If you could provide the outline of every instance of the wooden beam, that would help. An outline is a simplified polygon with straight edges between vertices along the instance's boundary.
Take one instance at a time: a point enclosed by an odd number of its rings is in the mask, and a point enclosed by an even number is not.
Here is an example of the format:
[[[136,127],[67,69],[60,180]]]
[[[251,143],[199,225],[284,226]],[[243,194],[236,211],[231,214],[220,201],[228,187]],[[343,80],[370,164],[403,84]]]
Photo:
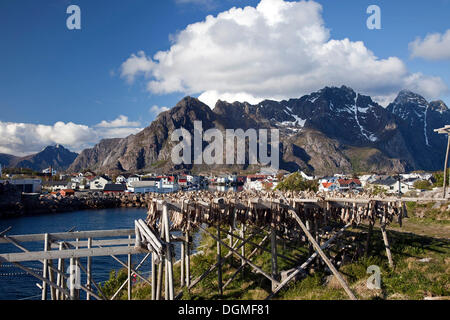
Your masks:
[[[0,260],[8,262],[20,262],[41,260],[64,259],[87,257],[102,256],[118,255],[137,254],[143,253],[142,249],[137,249],[133,247],[119,246],[117,247],[94,248],[90,249],[64,250],[62,252],[54,251],[29,252],[25,253],[18,253],[0,254]]]
[[[94,238],[119,237],[124,236],[135,235],[135,229],[118,229],[116,230],[108,230],[86,231],[74,232],[54,233],[50,233],[49,236],[53,241],[60,241],[81,239]],[[45,234],[32,234],[28,235],[11,235],[8,237],[20,243],[23,242],[32,242],[45,241]],[[2,235],[0,238],[0,243],[9,243]]]

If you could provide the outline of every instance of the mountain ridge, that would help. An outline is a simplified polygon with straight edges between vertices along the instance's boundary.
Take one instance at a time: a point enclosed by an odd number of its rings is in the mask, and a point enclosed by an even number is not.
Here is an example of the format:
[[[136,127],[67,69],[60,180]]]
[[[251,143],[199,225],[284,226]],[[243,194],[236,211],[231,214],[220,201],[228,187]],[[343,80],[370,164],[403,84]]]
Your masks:
[[[280,129],[281,169],[292,171],[300,169],[319,174],[346,173],[357,171],[402,172],[416,170],[440,170],[444,150],[445,138],[438,136],[432,130],[450,122],[450,112],[443,101],[429,102],[419,95],[403,89],[394,101],[385,109],[369,97],[358,93],[348,87],[341,87],[327,87],[299,98],[280,101],[265,100],[255,105],[238,102],[229,103],[219,100],[212,109],[197,99],[189,96],[184,98],[171,109],[162,113],[146,128],[137,134],[121,139],[103,140],[92,148],[83,150],[70,167],[69,171],[79,171],[85,169],[101,171],[111,170],[135,172],[140,171],[152,171],[195,170],[200,171],[257,170],[251,166],[175,166],[170,162],[171,148],[176,144],[170,141],[170,135],[174,130],[182,127],[192,133],[194,121],[202,121],[203,129],[217,128],[223,131],[227,129]]]
[[[61,145],[57,144],[53,146],[47,146],[40,152],[22,157],[14,156],[15,155],[0,154],[0,163],[2,166],[14,168],[27,168],[36,171],[41,171],[52,166],[53,169],[59,171],[65,171],[73,162],[77,158],[78,154],[67,149]]]

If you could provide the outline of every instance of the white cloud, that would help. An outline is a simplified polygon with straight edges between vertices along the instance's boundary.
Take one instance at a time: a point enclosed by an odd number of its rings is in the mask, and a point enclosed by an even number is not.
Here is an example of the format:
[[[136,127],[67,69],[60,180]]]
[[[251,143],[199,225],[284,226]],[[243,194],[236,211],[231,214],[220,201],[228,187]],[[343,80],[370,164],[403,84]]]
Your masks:
[[[411,52],[411,57],[418,57],[423,58],[427,60],[450,60],[450,28],[443,34],[438,33],[428,34],[424,39],[418,38],[409,44],[409,48]]]
[[[153,105],[149,110],[150,113],[156,115],[158,115],[163,112],[170,110],[170,108],[164,106],[160,107],[156,105]]]
[[[68,148],[73,151],[79,152],[86,148],[91,147],[102,139],[107,138],[122,138],[139,132],[143,129],[138,127],[139,122],[129,122],[127,117],[121,116],[115,120],[110,122],[103,121],[98,125],[91,127],[84,125],[72,123],[57,122],[52,125],[4,122],[0,121],[0,153],[12,154],[18,156],[22,156],[38,152],[48,145],[60,144]]]
[[[129,83],[133,83],[135,76],[140,74],[149,75],[152,70],[154,66],[153,61],[147,59],[143,51],[138,51],[137,55],[133,54],[122,64],[121,69],[121,77],[125,77]]]
[[[140,122],[130,122],[126,116],[122,115],[121,115],[116,119],[114,120],[109,122],[104,120],[100,123],[96,125],[97,127],[108,128],[128,127],[137,127],[141,125]]]
[[[151,93],[164,94],[179,92],[191,95],[199,94],[201,98],[211,106],[215,98],[226,97],[228,101],[247,99],[257,101],[268,98],[277,100],[297,97],[330,85],[338,86],[347,85],[359,92],[378,97],[381,102],[404,88],[414,90],[428,98],[435,98],[448,88],[440,78],[409,72],[405,64],[397,56],[381,60],[360,41],[330,39],[330,34],[322,18],[322,6],[314,1],[289,2],[281,0],[261,0],[257,7],[233,8],[216,16],[209,16],[203,21],[189,25],[175,36],[170,50],[157,52],[153,57],[148,56],[142,51],[131,55],[121,66],[121,75],[130,82],[142,74],[147,80],[147,88]]]

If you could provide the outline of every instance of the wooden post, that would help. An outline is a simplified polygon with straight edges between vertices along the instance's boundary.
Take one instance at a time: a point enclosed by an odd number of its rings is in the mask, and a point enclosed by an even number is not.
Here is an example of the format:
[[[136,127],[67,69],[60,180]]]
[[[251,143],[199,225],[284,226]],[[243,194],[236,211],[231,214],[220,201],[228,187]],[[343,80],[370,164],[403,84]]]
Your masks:
[[[383,238],[384,244],[385,244],[386,252],[390,267],[393,268],[394,266],[389,243],[385,224],[383,223],[381,227],[381,230]]]
[[[87,278],[86,287],[90,290],[92,290],[91,282],[92,278],[92,272],[91,268],[92,264],[92,259],[91,257],[87,257]],[[92,247],[92,238],[88,238],[87,247],[89,249],[93,248]],[[86,293],[86,300],[90,300],[90,294],[88,293]]]
[[[156,300],[161,300],[162,287],[163,271],[163,264],[162,259],[158,264],[158,276],[157,285],[156,296]]]
[[[76,287],[75,289],[76,281],[76,267],[75,258],[70,258],[70,276],[69,280],[70,282],[70,286],[69,291],[70,289],[70,299],[72,300],[76,300]]]
[[[182,241],[181,244],[181,253],[180,272],[180,285],[182,289],[185,285],[185,247],[185,241]]]
[[[158,264],[158,276],[156,294],[156,300],[161,300],[162,287],[163,275],[163,269],[164,267],[163,262],[161,259]],[[165,231],[164,226],[164,219],[161,219],[160,224],[160,236],[163,240],[164,238]],[[165,259],[163,256],[164,262],[165,264]]]
[[[189,289],[190,285],[190,244],[189,239],[190,235],[189,234],[189,230],[187,230],[185,234],[186,240],[186,249],[185,251],[186,257],[185,261],[186,265],[185,267],[186,271],[186,280],[185,282],[188,289]]]
[[[308,232],[311,232],[311,229],[310,222],[308,218],[305,218],[306,221],[305,222],[306,228]],[[313,247],[310,242],[308,245],[308,246],[309,253],[307,254],[311,255],[314,251]],[[305,209],[305,211],[308,210],[310,209]]]
[[[279,281],[278,265],[277,254],[277,245],[276,232],[272,225],[271,234],[271,263],[272,277],[278,281]],[[274,283],[272,280],[272,291],[277,287],[278,283]]]
[[[365,256],[367,257],[369,256],[371,239],[373,231],[373,227],[374,225],[372,221],[370,221],[369,224],[367,236],[365,248]]]
[[[76,276],[79,276],[78,272],[80,263],[78,258],[76,258],[75,261],[75,267],[76,265],[75,272]],[[80,289],[75,287],[75,291],[76,299],[79,300],[80,298]],[[77,238],[76,241],[76,249],[79,249],[79,238]],[[76,278],[75,276],[74,279]]]
[[[132,255],[130,254],[128,254],[127,275],[128,279],[128,284],[127,290],[128,296],[128,300],[132,300],[132,281],[131,277],[132,259]],[[131,240],[131,236],[129,236],[128,239]]]
[[[217,231],[217,249],[218,277],[218,291],[220,296],[224,295],[223,294],[222,272],[221,250],[221,246],[220,241],[221,241],[220,222],[220,211],[221,209],[219,207],[218,212]]]
[[[42,300],[47,300],[47,283],[44,281],[43,280],[42,287],[42,294],[41,296]],[[44,260],[43,267],[43,278],[47,278],[48,272],[48,260]],[[49,249],[49,234],[47,233],[45,234],[44,245],[44,251],[48,251]]]
[[[62,276],[64,273],[64,260],[62,259],[58,259],[58,263],[57,268],[59,272],[58,271],[57,278],[57,284],[59,287],[63,287],[64,279],[64,277]],[[60,293],[60,290],[57,290],[56,293],[56,300],[63,300],[63,296],[61,291]],[[59,249],[60,251],[63,250],[63,244],[61,241],[59,244]]]
[[[168,280],[168,299],[173,301],[174,297],[174,293],[173,274],[173,270],[172,255],[170,241],[170,229],[167,204],[163,204],[163,215],[165,232],[166,250],[167,250],[166,257],[166,272]]]
[[[186,257],[185,261],[186,265],[185,267],[186,271],[186,279],[185,283],[189,291],[190,287],[190,230],[191,226],[190,217],[190,212],[188,209],[187,216],[187,226],[185,234],[186,243],[185,254],[186,252]]]
[[[156,272],[155,267],[156,269],[155,258],[155,254],[153,251],[151,259],[151,272],[152,294],[152,300],[156,300]]]
[[[242,239],[245,239],[245,223],[243,222],[241,222],[241,226],[240,235]],[[241,248],[241,256],[245,258],[245,243]],[[245,266],[245,259],[241,259],[241,266]],[[244,268],[242,268],[243,276],[244,274]]]
[[[446,154],[444,171],[444,175],[443,190],[443,198],[446,199],[447,179],[447,175],[448,161],[450,149],[450,135],[448,135],[448,142]]]

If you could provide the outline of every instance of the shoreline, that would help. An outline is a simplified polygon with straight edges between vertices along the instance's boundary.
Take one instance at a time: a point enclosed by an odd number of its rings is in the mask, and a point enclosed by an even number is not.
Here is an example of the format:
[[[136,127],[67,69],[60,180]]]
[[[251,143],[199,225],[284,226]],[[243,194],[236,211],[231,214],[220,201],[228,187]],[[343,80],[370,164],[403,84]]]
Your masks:
[[[22,194],[12,197],[4,199],[0,203],[0,219],[48,214],[69,212],[87,210],[110,209],[117,208],[148,208],[146,195],[118,193],[119,194],[105,194],[94,192],[96,193],[88,193],[81,195],[77,195],[65,197],[48,195],[34,195]]]

